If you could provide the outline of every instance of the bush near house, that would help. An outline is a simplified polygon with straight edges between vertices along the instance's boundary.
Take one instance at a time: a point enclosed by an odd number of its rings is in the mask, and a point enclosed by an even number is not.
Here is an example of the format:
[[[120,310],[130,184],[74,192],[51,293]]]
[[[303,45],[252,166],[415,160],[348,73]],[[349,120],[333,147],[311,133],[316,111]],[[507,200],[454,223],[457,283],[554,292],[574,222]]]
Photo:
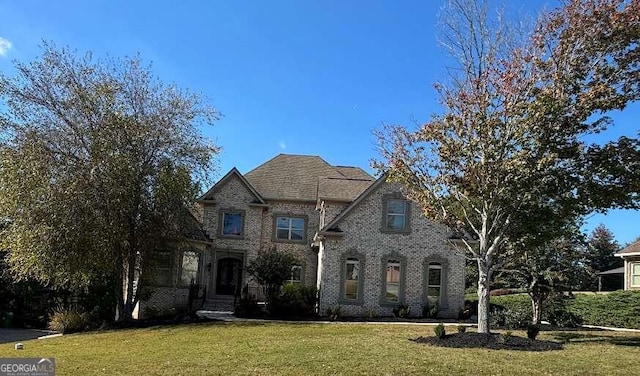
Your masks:
[[[542,319],[558,326],[575,326],[581,324],[618,327],[640,329],[640,291],[624,291],[620,290],[612,293],[591,295],[585,294],[575,294],[560,301],[553,301],[543,309]],[[509,327],[523,316],[530,320],[531,314],[531,302],[526,294],[517,295],[497,296],[491,298],[492,308],[496,314],[495,323]]]

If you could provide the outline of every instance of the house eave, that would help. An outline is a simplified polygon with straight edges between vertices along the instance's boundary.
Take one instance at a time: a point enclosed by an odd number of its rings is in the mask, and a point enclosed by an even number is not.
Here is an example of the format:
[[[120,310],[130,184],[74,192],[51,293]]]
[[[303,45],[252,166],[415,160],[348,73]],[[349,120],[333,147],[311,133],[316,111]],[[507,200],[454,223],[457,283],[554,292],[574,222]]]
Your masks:
[[[318,234],[322,236],[329,237],[342,237],[344,236],[344,232],[340,231],[320,231]]]
[[[257,203],[249,203],[248,206],[251,207],[252,207],[269,208],[270,206],[269,204]]]
[[[640,252],[631,252],[629,253],[617,253],[613,255],[619,257],[623,258],[629,256],[640,256]]]
[[[202,244],[207,245],[212,245],[214,244],[213,241],[208,241],[196,239],[187,238],[188,243],[189,242]]]

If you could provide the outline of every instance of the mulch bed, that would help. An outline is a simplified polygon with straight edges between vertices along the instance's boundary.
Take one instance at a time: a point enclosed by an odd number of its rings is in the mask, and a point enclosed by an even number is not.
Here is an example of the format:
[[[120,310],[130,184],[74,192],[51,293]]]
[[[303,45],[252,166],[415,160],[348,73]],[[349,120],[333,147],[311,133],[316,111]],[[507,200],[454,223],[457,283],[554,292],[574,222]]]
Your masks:
[[[501,350],[541,351],[552,351],[563,349],[562,344],[555,342],[543,340],[532,340],[528,338],[513,336],[506,336],[502,334],[494,333],[484,334],[486,333],[455,333],[447,335],[441,339],[434,337],[419,337],[411,341],[428,345],[452,348],[483,348]]]

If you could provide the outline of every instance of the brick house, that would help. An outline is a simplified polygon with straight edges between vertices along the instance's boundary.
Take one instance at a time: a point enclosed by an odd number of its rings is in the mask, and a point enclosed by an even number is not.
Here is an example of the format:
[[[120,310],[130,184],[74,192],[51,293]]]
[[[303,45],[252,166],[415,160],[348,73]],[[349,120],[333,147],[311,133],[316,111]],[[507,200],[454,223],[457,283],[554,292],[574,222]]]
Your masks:
[[[616,255],[624,259],[624,290],[640,290],[640,240],[637,240],[616,254]]]
[[[201,286],[200,296],[208,309],[223,309],[231,307],[244,286],[252,293],[259,294],[260,289],[245,273],[245,265],[262,250],[289,251],[296,255],[301,263],[292,269],[291,282],[318,287],[319,293],[319,312],[324,315],[329,307],[340,306],[344,314],[389,316],[398,305],[409,305],[413,316],[420,316],[424,306],[438,303],[441,317],[455,317],[463,304],[465,260],[463,255],[454,251],[452,233],[446,226],[434,223],[422,216],[420,208],[414,203],[406,200],[404,187],[397,183],[387,183],[384,176],[376,180],[360,168],[331,165],[319,157],[281,154],[243,175],[234,167],[199,199],[194,212],[202,231],[194,231],[186,246],[173,253],[161,251],[160,262],[152,263],[151,275],[157,276],[153,293],[140,305],[160,310],[186,305],[189,281],[193,280]]]

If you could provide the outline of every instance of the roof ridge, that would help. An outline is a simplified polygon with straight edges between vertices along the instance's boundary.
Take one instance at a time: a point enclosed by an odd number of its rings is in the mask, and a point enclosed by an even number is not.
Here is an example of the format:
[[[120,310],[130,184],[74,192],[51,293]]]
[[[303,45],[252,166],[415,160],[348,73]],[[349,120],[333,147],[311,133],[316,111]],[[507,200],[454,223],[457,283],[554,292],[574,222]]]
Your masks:
[[[360,181],[375,181],[376,179],[355,178],[352,178],[342,175],[345,177],[337,177],[323,176],[319,176],[318,179],[326,179],[341,180]]]

